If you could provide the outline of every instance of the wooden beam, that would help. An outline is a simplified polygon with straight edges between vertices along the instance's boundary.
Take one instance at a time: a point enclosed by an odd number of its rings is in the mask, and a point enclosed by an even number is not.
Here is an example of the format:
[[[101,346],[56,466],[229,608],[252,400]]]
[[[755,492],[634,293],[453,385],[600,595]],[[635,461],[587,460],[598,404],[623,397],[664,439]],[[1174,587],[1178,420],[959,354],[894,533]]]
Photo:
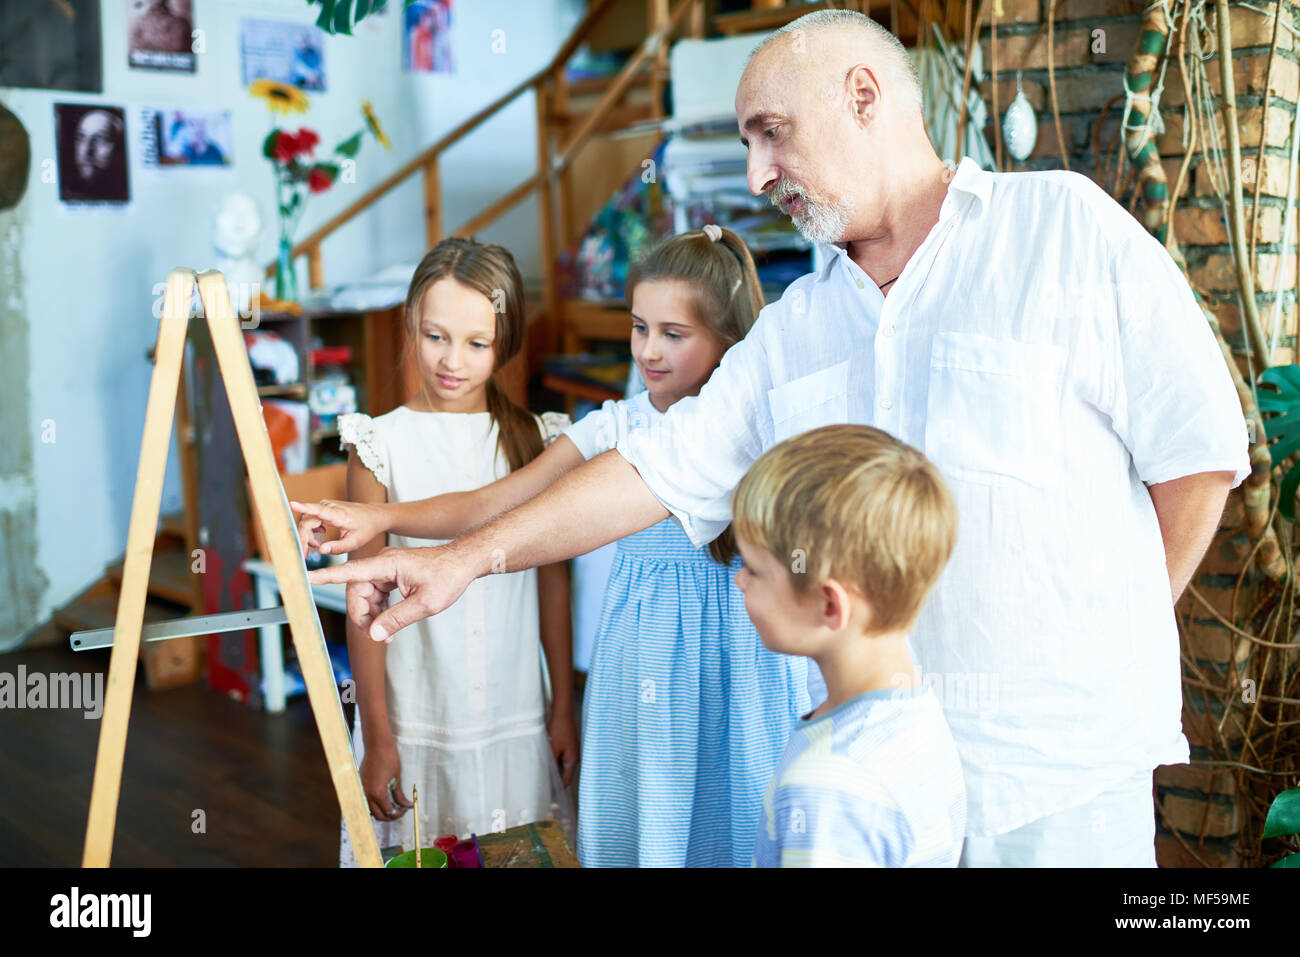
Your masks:
[[[424,189],[424,210],[426,241],[426,250],[431,249],[441,241],[443,228],[439,162],[436,157],[424,167],[423,185]]]
[[[308,261],[309,280],[309,289],[320,289],[324,284],[323,266],[320,245],[316,242],[305,250]]]
[[[543,278],[543,302],[545,313],[542,326],[533,332],[546,340],[547,351],[555,351],[555,332],[560,326],[561,319],[558,313],[558,299],[555,280],[555,264],[556,250],[554,209],[555,177],[551,169],[550,89],[548,83],[538,83],[536,91],[537,155],[538,175],[542,177],[539,188],[540,259]]]

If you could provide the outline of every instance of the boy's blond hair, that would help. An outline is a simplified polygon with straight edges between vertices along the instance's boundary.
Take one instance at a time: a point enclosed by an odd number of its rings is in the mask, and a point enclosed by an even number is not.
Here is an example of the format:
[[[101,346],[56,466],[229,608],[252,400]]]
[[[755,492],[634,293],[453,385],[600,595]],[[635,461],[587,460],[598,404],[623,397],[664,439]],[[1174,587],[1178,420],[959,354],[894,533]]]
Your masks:
[[[764,548],[790,567],[789,578],[797,594],[832,578],[864,595],[872,608],[871,633],[905,630],[912,626],[953,550],[957,533],[956,506],[937,469],[921,452],[878,429],[856,425],[834,425],[808,431],[776,445],[757,460],[739,484],[733,499],[734,532],[749,545]]]

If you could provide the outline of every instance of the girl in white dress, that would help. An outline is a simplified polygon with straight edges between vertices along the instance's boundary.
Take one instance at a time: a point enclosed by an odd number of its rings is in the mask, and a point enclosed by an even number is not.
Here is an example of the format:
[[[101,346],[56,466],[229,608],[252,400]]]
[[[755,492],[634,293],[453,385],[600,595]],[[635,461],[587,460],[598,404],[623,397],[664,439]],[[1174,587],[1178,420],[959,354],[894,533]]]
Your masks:
[[[546,818],[557,819],[572,838],[572,809],[563,789],[577,762],[567,581],[563,564],[547,568],[489,576],[475,583],[453,606],[398,633],[390,643],[376,643],[348,622],[348,645],[356,686],[354,750],[380,846],[412,846],[411,787],[419,786],[422,844],[444,833],[467,837]],[[451,238],[432,249],[416,269],[406,301],[408,329],[415,347],[422,388],[407,404],[383,416],[348,415],[340,418],[341,443],[348,451],[348,496],[353,502],[396,503],[480,488],[527,464],[570,424],[566,416],[548,413],[539,418],[512,403],[491,376],[523,346],[525,320],[522,281],[510,253],[498,246]],[[441,543],[393,534],[377,537],[351,555],[377,554],[384,546],[419,547]],[[545,715],[543,650],[551,685],[551,718]],[[341,864],[355,864],[345,827],[342,831]],[[362,596],[349,587],[349,601],[387,601]]]

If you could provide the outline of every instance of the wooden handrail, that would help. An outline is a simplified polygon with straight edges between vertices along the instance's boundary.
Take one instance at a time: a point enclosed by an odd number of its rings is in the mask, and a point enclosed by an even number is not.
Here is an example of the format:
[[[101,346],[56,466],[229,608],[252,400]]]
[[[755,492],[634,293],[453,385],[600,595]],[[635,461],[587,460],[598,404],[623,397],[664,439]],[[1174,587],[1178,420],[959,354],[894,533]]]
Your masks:
[[[608,11],[616,0],[596,0],[549,63],[486,106],[389,175],[292,247],[290,260],[307,254],[312,289],[323,283],[320,246],[323,240],[417,172],[425,173],[426,239],[432,240],[441,233],[438,166],[440,155],[531,87],[539,98],[545,95],[544,84],[562,78],[562,70],[596,24]],[[660,56],[662,47],[681,24],[687,12],[699,8],[703,0],[682,0],[666,24],[645,39],[614,79],[608,90],[553,160],[550,169],[542,169],[460,227],[452,235],[465,236],[482,230],[525,198],[533,189],[549,188],[555,177],[567,170],[576,155],[623,96],[648,57]],[[274,277],[279,263],[270,264],[265,274]]]

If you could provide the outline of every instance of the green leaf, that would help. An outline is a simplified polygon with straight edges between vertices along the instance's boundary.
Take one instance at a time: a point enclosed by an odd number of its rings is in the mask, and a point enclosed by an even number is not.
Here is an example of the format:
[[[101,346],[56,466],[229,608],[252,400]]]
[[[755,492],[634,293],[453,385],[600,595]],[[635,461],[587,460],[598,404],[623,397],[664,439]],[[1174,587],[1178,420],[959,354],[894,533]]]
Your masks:
[[[336,7],[336,14],[334,20],[334,33],[351,36],[352,32],[352,10],[353,0],[338,0]]]
[[[1279,502],[1278,507],[1279,513],[1290,522],[1295,522],[1296,518],[1294,508],[1297,489],[1300,489],[1300,468],[1294,468],[1284,476],[1279,489]]]
[[[1278,385],[1284,393],[1289,392],[1296,395],[1300,395],[1300,366],[1295,365],[1273,366],[1259,375],[1259,381]]]
[[[332,27],[335,3],[335,0],[308,0],[309,3],[316,2],[320,3],[322,10],[316,22],[316,26],[328,32],[332,32]]]
[[[347,157],[355,157],[359,151],[362,140],[362,132],[359,132],[341,143],[336,147],[335,152]]]
[[[1273,466],[1277,467],[1281,465],[1291,456],[1300,450],[1300,433],[1294,433],[1270,446],[1269,450]]]
[[[1283,858],[1271,865],[1272,868],[1300,868],[1300,853],[1293,853]]]
[[[272,159],[276,142],[280,132],[280,129],[274,129],[268,135],[263,144],[262,151],[265,158]]]
[[[1278,794],[1268,812],[1262,836],[1264,838],[1300,834],[1300,789],[1291,789]]]
[[[354,19],[359,23],[370,11],[371,4],[369,0],[356,0]]]
[[[1257,395],[1258,404],[1261,411],[1269,411],[1288,412],[1300,407],[1300,403],[1295,396],[1289,396],[1272,391],[1258,390]]]
[[[1282,414],[1270,418],[1265,421],[1265,435],[1271,441],[1281,439],[1295,432],[1300,423],[1300,408],[1291,407]]]

